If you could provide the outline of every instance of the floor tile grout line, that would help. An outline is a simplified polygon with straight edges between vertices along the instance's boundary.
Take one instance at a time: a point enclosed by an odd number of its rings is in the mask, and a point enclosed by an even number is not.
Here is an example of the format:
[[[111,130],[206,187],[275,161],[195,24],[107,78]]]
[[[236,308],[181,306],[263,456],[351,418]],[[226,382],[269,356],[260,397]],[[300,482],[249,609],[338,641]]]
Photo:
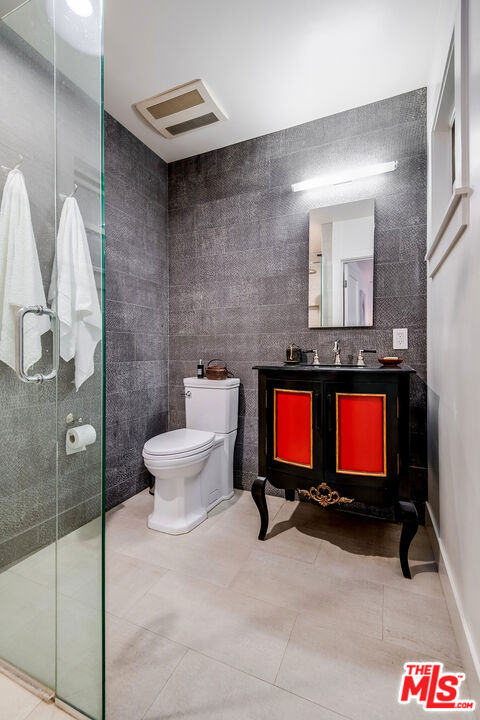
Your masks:
[[[382,584],[382,637],[382,641],[384,641],[384,631],[385,611],[385,584]]]
[[[308,616],[312,610],[302,610],[298,611],[294,610],[290,607],[286,607],[285,605],[278,605],[270,600],[267,600],[244,590],[235,590],[235,595],[241,595],[246,598],[271,605],[277,609],[292,613],[296,615],[295,622],[303,615]],[[363,632],[360,630],[354,630],[355,634],[379,641],[381,641],[383,637],[383,629],[382,632],[382,638],[369,632]],[[322,625],[319,621],[315,626],[316,629],[321,630],[328,630],[331,626],[331,624]]]
[[[284,508],[287,502],[288,501],[284,500],[277,510],[273,515],[270,515],[270,519],[271,521],[275,520],[275,519],[283,508]],[[249,491],[247,490],[246,492],[250,492],[251,494],[251,490]],[[272,497],[279,497],[277,496],[269,496]],[[252,501],[253,503],[253,498]]]
[[[28,714],[22,719],[24,720],[28,720],[38,708],[40,705],[45,704],[41,699],[37,698],[38,701],[34,708],[28,712]],[[30,694],[34,695],[31,693],[30,693]]]
[[[207,653],[190,648],[190,651],[203,656],[214,662],[219,663],[231,669],[253,678],[256,680],[266,684],[275,689],[280,690],[307,702],[336,714],[341,718],[345,718],[345,720],[355,720],[338,712],[320,704],[312,700],[290,690],[277,685],[271,682],[246,671],[238,668],[223,661],[210,657]]]
[[[191,649],[186,646],[182,646],[186,650],[183,654],[179,659],[166,679],[162,687],[153,700],[145,712],[142,716],[141,720],[144,720],[150,710],[164,690],[172,677]]]
[[[297,612],[294,617],[291,629],[285,645],[284,651],[280,660],[273,684],[275,687],[277,682],[277,681],[282,665],[284,661],[287,650],[295,627],[300,613]]]
[[[252,555],[255,551],[253,547],[245,559],[239,566],[233,577],[225,587],[227,589],[233,592],[232,586],[241,571],[242,571],[249,561]]]
[[[209,655],[204,651],[198,650],[193,648],[189,648],[190,652],[200,655],[215,663],[218,663],[235,671],[241,673],[258,681],[266,684],[275,689],[280,690],[318,707],[320,707],[336,714],[341,718],[345,718],[345,720],[355,720],[349,717],[309,699],[290,690],[277,685],[275,683],[260,677],[252,673],[232,665],[222,660],[220,660]]]
[[[317,567],[317,561],[323,546],[324,538],[320,538],[320,542],[319,542],[317,550],[313,563],[314,566]]]
[[[461,658],[459,655],[458,661],[450,657],[450,658],[445,655],[443,656],[431,648],[427,648],[423,653],[431,659],[463,669]],[[384,639],[380,641],[384,644],[386,648],[394,648],[409,652],[412,654],[419,652],[407,644],[402,644],[402,642],[388,639]]]
[[[243,591],[233,590],[228,586],[220,586],[209,581],[203,578],[198,578],[188,573],[171,569],[165,575],[172,573],[178,576],[183,577],[189,580],[198,581],[208,584],[212,590],[223,590],[235,595],[235,598],[239,597],[248,600],[254,600],[264,605],[277,610],[281,610],[295,616],[302,614],[296,611],[252,595]],[[131,620],[126,618],[122,618],[131,624],[148,630],[153,633],[173,642],[178,642],[163,634],[155,631],[148,628],[143,625],[139,625]],[[146,595],[151,595],[157,599],[161,599],[161,596],[148,590],[142,597],[143,600]],[[164,580],[165,576],[158,581]],[[190,649],[195,650],[195,648]]]
[[[131,598],[131,603],[128,604],[127,610],[123,610],[123,614],[118,615],[110,610],[109,612],[110,614],[119,619],[128,621],[125,616],[125,613],[127,613],[134,607],[136,603],[140,601],[144,598],[146,594],[148,594],[155,585],[160,578],[155,581],[153,585],[142,593],[141,595],[137,596],[133,596],[133,601]],[[108,603],[108,590],[109,584],[112,585],[116,583],[108,583],[107,580],[106,585],[107,605]],[[168,569],[164,574],[164,575],[168,573]]]

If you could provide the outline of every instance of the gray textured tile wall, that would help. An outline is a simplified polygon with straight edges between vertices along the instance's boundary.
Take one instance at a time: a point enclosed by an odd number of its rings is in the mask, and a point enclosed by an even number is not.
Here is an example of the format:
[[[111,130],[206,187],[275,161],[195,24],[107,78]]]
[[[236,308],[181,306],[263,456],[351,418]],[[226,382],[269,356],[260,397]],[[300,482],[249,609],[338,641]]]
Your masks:
[[[425,466],[426,292],[425,249],[426,231],[426,89],[419,90],[174,163],[169,166],[170,289],[170,379],[169,428],[174,429],[184,425],[184,402],[181,396],[183,377],[194,373],[198,359],[224,358],[241,383],[239,431],[235,457],[235,486],[249,489],[257,471],[257,376],[251,365],[282,360],[288,343],[294,342],[305,348],[318,348],[321,361],[331,361],[334,339],[340,339],[344,358],[356,355],[359,348],[376,348],[379,354],[392,354],[392,328],[409,327],[409,350],[401,354],[419,372],[412,385],[412,461]],[[375,197],[375,326],[370,329],[307,329],[308,211],[314,207]],[[343,167],[397,159],[399,164],[395,172],[349,184],[293,194],[290,183]],[[425,488],[416,489],[419,500]]]
[[[167,429],[168,397],[168,308],[167,165],[113,118],[105,113],[105,200],[106,248],[106,476],[107,508],[112,507],[145,488],[151,478],[143,466],[142,447],[147,439]]]
[[[58,501],[58,532],[67,533],[101,513],[102,457],[100,440],[86,452],[66,458],[64,447],[66,429],[65,418],[70,412],[95,426],[100,435],[102,424],[102,390],[101,351],[99,346],[96,355],[96,373],[76,392],[72,384],[74,364],[61,361],[58,381],[34,386],[22,384],[10,368],[0,362],[0,435],[1,459],[0,482],[0,568],[53,541],[57,531],[57,497]],[[3,105],[0,120],[0,163],[9,166],[17,162],[19,153],[24,156],[22,167],[27,187],[45,292],[49,287],[55,244],[56,220],[55,177],[58,181],[58,192],[70,193],[79,168],[87,169],[93,185],[79,188],[77,198],[85,220],[97,225],[101,222],[99,186],[101,138],[99,107],[58,73],[56,79],[57,101],[54,107],[54,75],[52,66],[28,46],[4,24],[0,22],[0,61]],[[43,336],[44,356],[38,365],[38,371],[51,368],[51,342],[48,336]],[[100,257],[101,234],[87,231],[93,261]],[[0,173],[0,195],[7,178]],[[58,440],[58,488],[56,473]],[[57,137],[54,133],[55,118],[57,122]]]

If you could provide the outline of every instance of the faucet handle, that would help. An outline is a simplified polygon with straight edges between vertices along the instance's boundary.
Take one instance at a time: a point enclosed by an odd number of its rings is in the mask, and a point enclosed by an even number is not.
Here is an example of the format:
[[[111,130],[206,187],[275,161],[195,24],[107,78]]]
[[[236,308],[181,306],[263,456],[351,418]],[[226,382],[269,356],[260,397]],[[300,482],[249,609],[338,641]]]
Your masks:
[[[339,340],[336,340],[334,344],[334,349],[333,347],[334,355],[334,365],[341,365],[340,353],[341,353],[340,347],[339,344]]]
[[[365,365],[364,357],[364,353],[374,353],[378,352],[374,349],[360,349],[358,355],[357,362],[357,366],[362,367],[366,366]]]

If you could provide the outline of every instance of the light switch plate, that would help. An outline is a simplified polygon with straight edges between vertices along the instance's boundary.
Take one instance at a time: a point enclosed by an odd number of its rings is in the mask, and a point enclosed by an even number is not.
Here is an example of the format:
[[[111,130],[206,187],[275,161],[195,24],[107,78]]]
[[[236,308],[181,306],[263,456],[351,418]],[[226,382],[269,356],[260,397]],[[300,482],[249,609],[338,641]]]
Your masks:
[[[403,328],[401,329],[393,329],[393,349],[408,349],[408,328]]]

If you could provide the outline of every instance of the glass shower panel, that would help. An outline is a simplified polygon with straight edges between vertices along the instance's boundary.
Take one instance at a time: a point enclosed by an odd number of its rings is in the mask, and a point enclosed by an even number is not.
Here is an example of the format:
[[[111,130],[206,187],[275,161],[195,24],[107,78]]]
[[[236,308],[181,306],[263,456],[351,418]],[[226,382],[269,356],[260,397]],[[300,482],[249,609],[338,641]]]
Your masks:
[[[51,688],[55,688],[56,578],[57,485],[56,380],[35,385],[21,382],[6,361],[9,353],[6,349],[0,368],[0,657]],[[54,32],[48,20],[45,2],[33,0],[0,20],[0,165],[12,168],[20,162],[29,202],[44,294],[47,294],[55,248],[55,109]],[[0,243],[0,275],[1,345],[5,348],[16,310],[7,306],[15,289],[7,287],[13,275],[4,255],[14,240],[7,234],[5,221],[8,208],[3,205]],[[42,357],[28,372],[48,372],[52,365],[51,332],[42,336]],[[16,297],[21,304],[28,305],[39,294],[26,287]],[[0,193],[6,202],[5,185],[14,178],[7,169],[0,172]]]
[[[28,0],[0,20],[0,164],[12,167],[24,156],[21,167],[30,201],[31,217],[45,301],[35,303],[54,307],[60,317],[60,364],[54,380],[31,384],[22,383],[7,362],[0,362],[0,659],[55,691],[57,702],[68,704],[94,720],[104,719],[103,477],[103,197],[102,9],[99,0],[73,4],[62,0]],[[48,290],[61,287],[62,267],[76,274],[72,289],[75,328],[84,328],[76,334],[75,357],[69,360],[64,340],[69,326],[61,310],[60,294]],[[42,335],[42,357],[28,372],[50,372],[57,358],[51,332]],[[89,444],[78,452],[67,455],[66,441],[79,427],[91,425]],[[5,266],[1,250],[6,242],[4,228],[0,221],[0,290],[5,289]],[[84,350],[88,345],[87,336],[97,339],[91,374]],[[6,299],[3,290],[0,296],[0,359],[5,322],[1,311]],[[91,307],[86,309],[76,292],[89,287]],[[76,224],[69,225],[62,211],[75,207]],[[78,253],[83,246],[91,271],[91,282]],[[88,369],[82,383],[74,383],[76,368]],[[0,176],[0,189],[4,193],[8,170]],[[42,320],[30,315],[27,322]]]
[[[93,374],[77,388],[74,383],[77,360],[67,362],[61,357],[58,379],[58,543],[57,606],[58,616],[57,639],[57,696],[96,720],[102,717],[103,695],[102,669],[103,665],[102,545],[103,541],[102,490],[103,359],[102,354],[103,342],[99,341],[94,352]],[[57,2],[55,16],[56,42],[56,168],[57,190],[60,195],[59,216],[63,209],[62,195],[74,194],[85,230],[98,300],[102,306],[103,276],[103,170],[102,140],[103,132],[101,23],[100,4],[91,1],[92,13],[85,17],[73,14],[66,2]],[[72,428],[89,425],[95,430],[96,440],[83,451],[67,456],[65,440]],[[93,335],[98,330],[91,318]],[[64,240],[59,232],[57,245]]]

